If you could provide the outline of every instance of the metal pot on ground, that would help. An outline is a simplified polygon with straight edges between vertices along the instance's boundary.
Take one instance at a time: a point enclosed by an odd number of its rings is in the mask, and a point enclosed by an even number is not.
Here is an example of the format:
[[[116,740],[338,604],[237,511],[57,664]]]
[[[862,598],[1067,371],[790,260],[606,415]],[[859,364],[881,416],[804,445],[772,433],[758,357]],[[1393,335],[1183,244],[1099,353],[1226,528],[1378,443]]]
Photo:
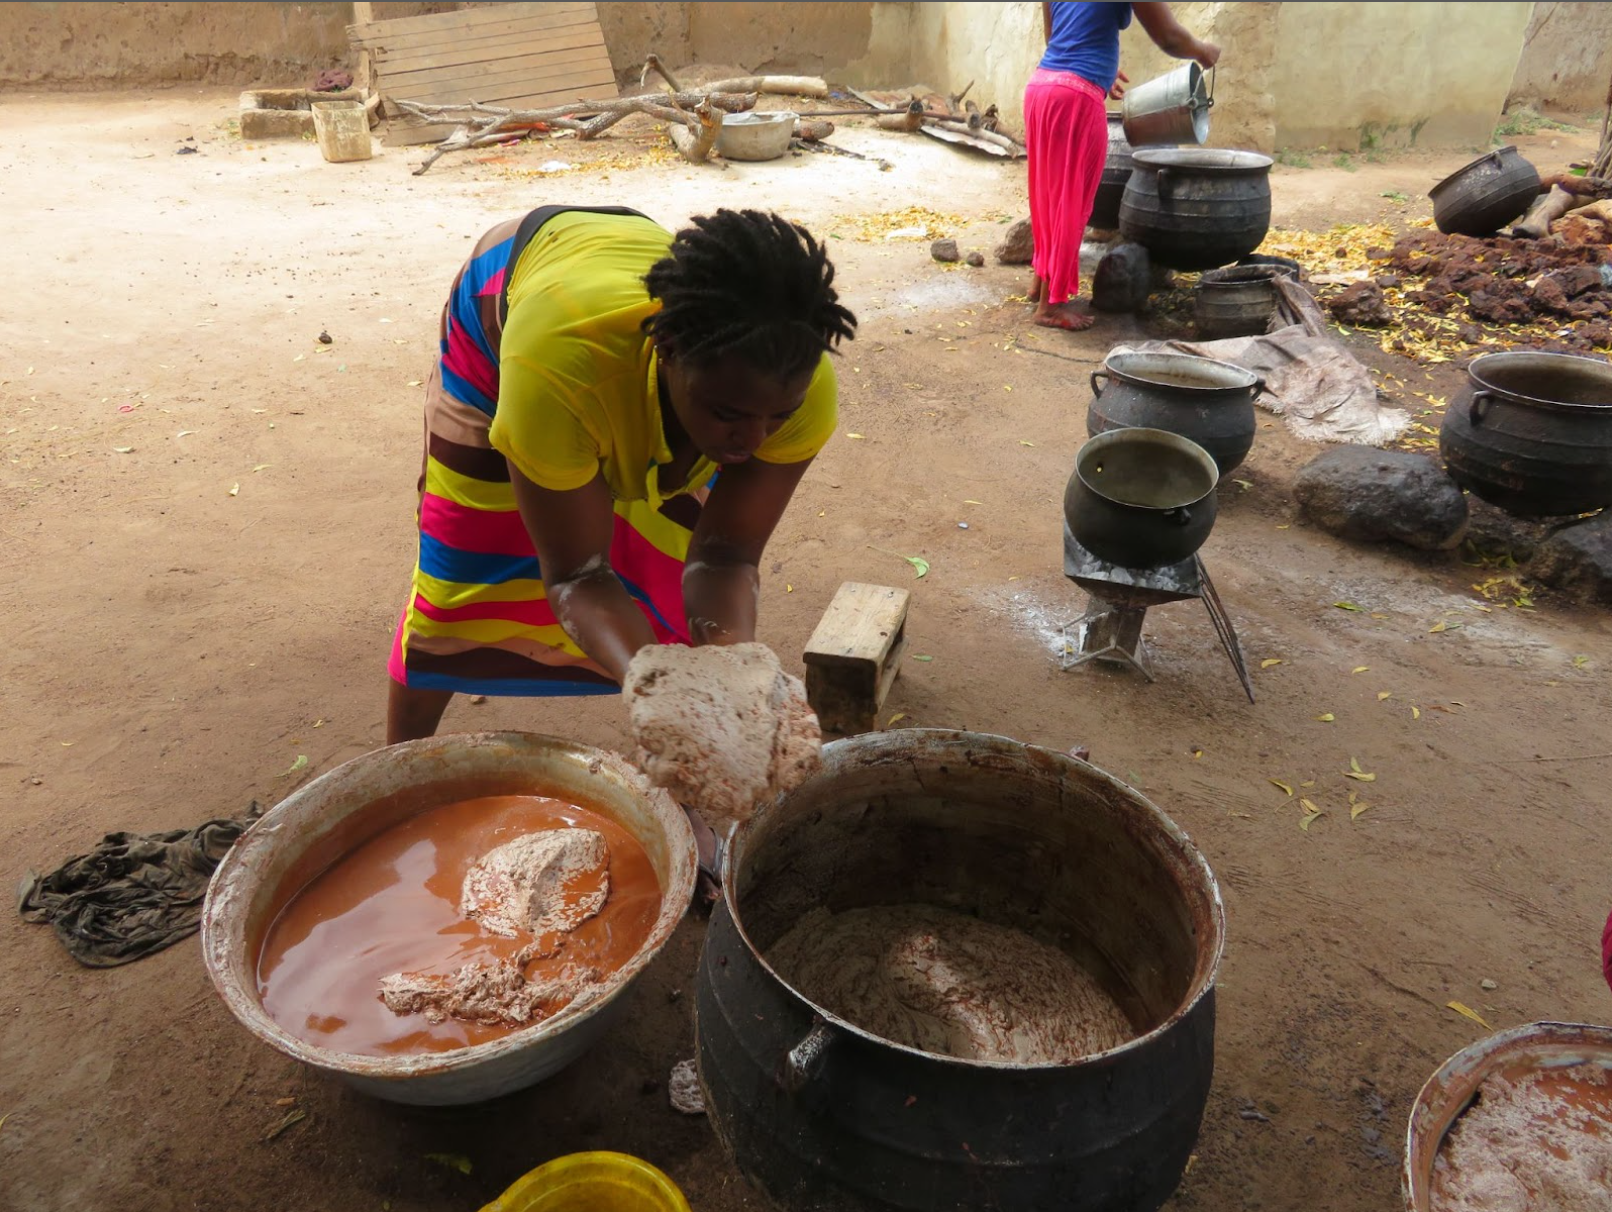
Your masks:
[[[1091,437],[1121,428],[1150,428],[1180,435],[1208,451],[1222,477],[1241,464],[1254,443],[1257,425],[1253,401],[1265,385],[1257,375],[1234,364],[1187,354],[1151,353],[1111,353],[1090,379],[1092,398],[1086,414],[1087,434]]]
[[[1468,382],[1446,410],[1440,429],[1440,451],[1453,478],[1480,498],[1518,515],[1540,517],[1573,515],[1612,505],[1612,364],[1597,358],[1538,352],[1507,352],[1480,356],[1468,365]]]
[[[1120,203],[1133,166],[1131,145],[1125,137],[1122,114],[1110,112],[1107,116],[1107,153],[1088,226],[1097,230],[1112,231],[1118,228]]]
[[[1205,270],[1228,264],[1257,249],[1269,228],[1271,205],[1269,174],[1273,159],[1255,152],[1193,148],[1138,148],[1133,151],[1133,166],[1120,207],[1119,230],[1127,239],[1143,245],[1157,264],[1181,271]]]
[[[1091,438],[1080,449],[1064,495],[1064,515],[1074,539],[1098,558],[1123,568],[1146,569],[1176,563],[1195,554],[1211,532],[1217,512],[1216,489],[1219,476],[1214,460],[1201,446],[1179,435],[1154,428],[1119,428]]]
[[[1279,276],[1297,276],[1283,266],[1254,264],[1205,271],[1200,277],[1194,292],[1195,323],[1200,338],[1210,340],[1266,333],[1278,305],[1274,279]]]
[[[1437,227],[1442,233],[1484,237],[1494,234],[1500,227],[1523,214],[1543,189],[1537,169],[1512,145],[1491,152],[1467,164],[1433,187],[1429,194],[1434,206],[1434,219]]]
[[[741,1171],[793,1212],[962,1212],[967,1209],[1153,1212],[1177,1185],[1193,1148],[1212,1076],[1215,976],[1223,944],[1224,915],[1213,873],[1181,829],[1130,787],[1070,756],[997,737],[934,729],[861,735],[826,746],[822,772],[741,826],[727,852],[723,898],[713,915],[700,962],[696,998],[699,1068],[713,1129]],[[806,911],[917,901],[1020,927],[1063,947],[1108,983],[1140,1033],[1118,1047],[1068,1065],[1019,1065],[948,1058],[889,1043],[807,1001],[766,964],[766,952]]]

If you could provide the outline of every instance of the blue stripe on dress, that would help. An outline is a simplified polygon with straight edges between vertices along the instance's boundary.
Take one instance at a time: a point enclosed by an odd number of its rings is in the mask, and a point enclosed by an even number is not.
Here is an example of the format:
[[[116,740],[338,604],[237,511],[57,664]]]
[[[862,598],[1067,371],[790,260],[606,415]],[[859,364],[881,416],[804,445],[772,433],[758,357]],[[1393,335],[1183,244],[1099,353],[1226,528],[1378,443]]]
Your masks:
[[[538,558],[526,556],[480,553],[457,549],[432,536],[420,533],[419,568],[422,573],[440,580],[465,584],[495,585],[518,579],[541,580]]]
[[[407,671],[407,685],[411,688],[445,690],[461,693],[511,697],[574,697],[620,693],[620,687],[610,682],[569,680],[561,677],[537,679],[465,678],[446,673],[411,670]]]

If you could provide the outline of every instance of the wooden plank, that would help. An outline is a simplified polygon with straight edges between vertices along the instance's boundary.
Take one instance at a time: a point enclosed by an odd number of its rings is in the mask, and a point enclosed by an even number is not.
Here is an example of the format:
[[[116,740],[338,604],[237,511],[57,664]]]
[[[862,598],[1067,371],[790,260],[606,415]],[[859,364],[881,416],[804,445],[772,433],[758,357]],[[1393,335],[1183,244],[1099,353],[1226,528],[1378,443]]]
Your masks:
[[[350,41],[368,46],[376,37],[413,35],[419,33],[432,34],[445,30],[468,32],[483,27],[535,16],[555,20],[567,18],[584,11],[588,19],[598,19],[595,5],[590,2],[561,3],[534,3],[500,4],[487,7],[350,25],[347,30]]]
[[[842,584],[818,624],[805,649],[804,659],[807,664],[881,666],[897,642],[898,634],[902,632],[910,598],[909,591],[889,587],[852,582]]]
[[[589,33],[548,42],[533,40],[495,45],[480,49],[466,48],[418,58],[406,58],[377,55],[376,67],[396,84],[412,83],[465,74],[467,69],[478,70],[490,64],[515,64],[532,65],[545,59],[576,59],[588,56],[608,63],[608,52],[597,29]]]
[[[551,46],[559,48],[596,43],[605,46],[603,33],[596,21],[557,29],[523,30],[491,37],[455,38],[438,43],[409,47],[398,47],[388,42],[376,45],[372,50],[380,61],[419,63],[429,66],[441,65],[460,60],[466,61],[499,57],[523,46]]]
[[[353,86],[367,95],[373,81],[373,61],[369,50],[354,46],[356,60]],[[352,6],[354,23],[360,25],[372,23],[372,4],[363,0],[355,0]]]
[[[418,100],[443,88],[472,89],[478,94],[515,86],[523,93],[545,93],[551,91],[550,81],[580,76],[605,88],[607,96],[614,97],[617,90],[613,69],[597,55],[573,58],[531,57],[517,61],[487,63],[478,71],[440,69],[430,74],[415,73],[399,76],[381,69],[382,87],[388,96],[409,100]]]
[[[463,104],[473,101],[509,108],[545,108],[583,100],[598,100],[614,97],[616,92],[614,76],[604,77],[596,73],[581,72],[576,74],[547,78],[535,87],[525,78],[492,85],[474,77],[466,77],[457,82],[443,82],[423,92],[400,95],[392,91],[383,77],[379,89],[390,101],[403,100],[429,105]]]

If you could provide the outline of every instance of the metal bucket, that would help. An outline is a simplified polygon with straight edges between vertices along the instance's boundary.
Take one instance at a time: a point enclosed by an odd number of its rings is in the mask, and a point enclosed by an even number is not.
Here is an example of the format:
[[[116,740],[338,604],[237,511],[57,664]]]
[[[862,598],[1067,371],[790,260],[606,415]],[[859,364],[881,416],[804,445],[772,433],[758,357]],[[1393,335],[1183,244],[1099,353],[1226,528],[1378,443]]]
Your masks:
[[[652,787],[641,773],[614,754],[554,737],[508,732],[450,735],[399,744],[358,757],[308,783],[259,819],[225,856],[210,881],[201,924],[202,956],[213,983],[231,1012],[254,1036],[295,1060],[340,1076],[367,1094],[398,1103],[440,1106],[482,1101],[534,1084],[571,1063],[601,1035],[623,1003],[626,990],[671,937],[691,900],[697,867],[696,845],[687,817],[666,792]],[[287,1032],[265,1012],[257,983],[257,965],[266,933],[281,908],[336,858],[403,820],[434,807],[482,796],[535,794],[559,796],[603,814],[624,828],[644,847],[661,885],[662,908],[648,940],[591,1000],[580,1000],[548,1019],[490,1041],[448,1051],[380,1056],[344,1053],[313,1045]]]
[[[1209,112],[1213,104],[1212,74],[1207,88],[1203,70],[1196,62],[1188,62],[1169,73],[1128,89],[1123,99],[1123,121],[1125,137],[1133,147],[1156,145],[1205,144],[1209,134]]]

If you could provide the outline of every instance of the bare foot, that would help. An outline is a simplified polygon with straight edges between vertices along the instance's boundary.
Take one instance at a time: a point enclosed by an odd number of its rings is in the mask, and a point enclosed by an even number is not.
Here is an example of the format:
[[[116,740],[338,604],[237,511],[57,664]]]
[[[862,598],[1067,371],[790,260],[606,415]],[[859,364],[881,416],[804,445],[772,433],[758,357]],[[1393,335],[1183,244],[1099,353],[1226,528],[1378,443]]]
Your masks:
[[[1034,313],[1033,322],[1041,326],[1075,332],[1089,330],[1095,323],[1096,317],[1089,312],[1077,310],[1069,303],[1050,305],[1042,303]]]
[[[1026,290],[1026,297],[1030,303],[1039,303],[1042,297],[1043,281],[1039,275],[1032,273],[1031,281]]]

